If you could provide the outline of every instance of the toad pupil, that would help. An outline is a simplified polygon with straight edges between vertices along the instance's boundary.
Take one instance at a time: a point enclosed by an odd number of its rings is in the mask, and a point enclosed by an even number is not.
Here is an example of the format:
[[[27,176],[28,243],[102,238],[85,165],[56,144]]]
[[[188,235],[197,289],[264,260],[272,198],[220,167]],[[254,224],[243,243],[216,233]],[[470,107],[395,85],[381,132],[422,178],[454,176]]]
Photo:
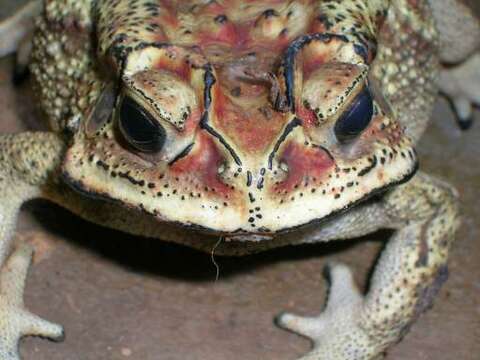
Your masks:
[[[371,120],[373,115],[373,102],[371,94],[368,88],[366,86],[357,97],[353,101],[349,109],[345,111],[335,124],[334,131],[339,142],[344,143],[351,141],[363,131],[367,127]]]
[[[166,140],[166,131],[157,121],[136,102],[130,97],[126,96],[122,101],[119,114],[119,127],[122,134],[130,145],[134,147],[135,149],[145,153],[158,153],[163,147]]]

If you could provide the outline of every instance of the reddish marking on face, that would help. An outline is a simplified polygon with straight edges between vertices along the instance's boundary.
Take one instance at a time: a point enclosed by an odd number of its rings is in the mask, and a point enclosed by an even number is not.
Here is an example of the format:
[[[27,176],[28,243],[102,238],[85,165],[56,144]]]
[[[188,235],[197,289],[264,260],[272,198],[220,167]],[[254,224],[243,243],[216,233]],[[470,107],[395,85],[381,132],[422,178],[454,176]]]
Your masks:
[[[290,40],[289,36],[287,32],[281,34],[276,42],[272,42],[273,48],[280,52],[281,52],[287,48],[290,44],[291,38]]]
[[[210,1],[205,7],[205,15],[208,14],[216,14],[214,15],[224,14],[225,10],[225,6],[224,6],[219,3],[215,1]]]
[[[289,142],[286,146],[279,158],[280,161],[286,163],[288,167],[288,177],[281,183],[273,187],[273,192],[284,191],[291,192],[295,187],[296,185],[300,185],[305,179],[310,178],[320,179],[326,175],[328,170],[334,166],[334,161],[325,150],[320,148],[306,147],[299,143]]]
[[[183,80],[190,83],[191,73],[191,68],[184,60],[179,63],[173,61],[165,57],[160,58],[154,66],[155,69],[162,70],[167,70],[175,74]]]
[[[219,150],[213,139],[203,131],[198,134],[194,147],[190,154],[174,163],[169,170],[173,176],[181,175],[193,179],[199,184],[210,189],[208,193],[220,195],[225,198],[233,193],[233,190],[221,180],[218,174],[218,169],[225,160],[224,156]]]
[[[160,29],[162,28],[157,28],[155,32],[154,38],[156,42],[162,43],[163,42],[168,42],[168,38],[163,30]]]
[[[309,34],[321,33],[325,33],[329,31],[328,30],[324,23],[318,20],[318,18],[312,22],[310,27],[307,32]]]
[[[237,24],[229,22],[226,22],[219,27],[217,31],[213,31],[213,29],[209,29],[200,33],[198,36],[198,42],[201,47],[205,47],[213,44],[222,43],[226,44],[235,49],[247,49],[251,41],[250,31],[251,29],[251,23],[241,24]]]
[[[174,15],[166,13],[166,14],[161,17],[162,21],[163,24],[166,25],[171,28],[175,28],[179,25],[179,21],[178,20]]]
[[[266,150],[277,138],[286,121],[285,115],[272,110],[264,95],[264,101],[249,103],[243,106],[233,103],[223,92],[224,90],[218,85],[214,91],[214,98],[212,122],[214,122],[216,128],[238,147],[243,151],[249,153],[255,153],[263,154]],[[265,107],[265,111],[268,111],[268,117],[262,114],[261,107]]]
[[[304,59],[303,64],[303,73],[304,81],[308,79],[313,71],[317,70],[317,69],[327,61],[328,55],[326,54],[319,54],[313,57],[309,57],[308,59]]]
[[[376,116],[372,121],[368,129],[361,134],[361,138],[367,140],[370,138],[387,142],[391,145],[396,145],[400,143],[404,138],[404,129],[395,122],[393,120],[388,127],[384,128],[382,126],[383,116]]]
[[[307,109],[304,105],[297,101],[296,106],[295,104],[297,118],[298,117],[302,122],[303,126],[307,129],[318,125],[318,120],[313,110]]]
[[[193,109],[192,112],[185,122],[185,126],[184,133],[186,134],[190,134],[195,131],[198,127],[198,123],[199,124],[203,113],[203,109],[197,108],[198,109]]]
[[[401,142],[404,138],[404,131],[402,127],[397,123],[393,123],[388,129],[387,131],[387,135],[388,139],[392,145],[396,145]]]
[[[162,24],[167,25],[170,27],[176,27],[180,24],[176,15],[176,7],[178,7],[171,2],[173,1],[167,0],[161,0],[161,7],[167,11],[161,13],[161,20]]]

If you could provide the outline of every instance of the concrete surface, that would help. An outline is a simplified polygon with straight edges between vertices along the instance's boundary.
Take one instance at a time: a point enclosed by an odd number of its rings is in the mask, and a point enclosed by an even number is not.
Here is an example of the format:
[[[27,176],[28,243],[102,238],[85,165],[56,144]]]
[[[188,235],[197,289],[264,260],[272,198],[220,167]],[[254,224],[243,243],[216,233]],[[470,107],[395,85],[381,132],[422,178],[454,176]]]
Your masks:
[[[185,248],[147,239],[137,238],[86,223],[64,210],[44,202],[34,202],[24,207],[18,227],[18,239],[35,245],[37,254],[28,279],[25,304],[34,312],[48,319],[64,324],[67,335],[65,342],[58,344],[35,338],[27,338],[20,344],[24,359],[96,360],[101,359],[221,360],[294,359],[309,349],[309,341],[274,327],[272,319],[280,310],[293,310],[305,314],[316,314],[322,309],[326,287],[321,271],[328,260],[336,259],[346,262],[356,270],[356,279],[364,288],[373,263],[390,233],[384,232],[346,243],[282,249],[240,259],[215,258],[220,270],[219,280],[215,281],[216,269],[210,257]],[[406,338],[389,352],[387,360],[480,360],[480,209],[480,162],[480,116],[470,132],[459,131],[445,102],[440,102],[431,128],[419,148],[422,169],[438,175],[456,185],[462,196],[464,219],[450,262],[450,278],[440,293],[432,310],[420,318]],[[19,89],[13,89],[10,83],[13,59],[0,59],[0,132],[13,132],[35,127],[36,114],[31,105],[28,83]],[[10,13],[20,2],[0,0],[1,9],[0,15]]]

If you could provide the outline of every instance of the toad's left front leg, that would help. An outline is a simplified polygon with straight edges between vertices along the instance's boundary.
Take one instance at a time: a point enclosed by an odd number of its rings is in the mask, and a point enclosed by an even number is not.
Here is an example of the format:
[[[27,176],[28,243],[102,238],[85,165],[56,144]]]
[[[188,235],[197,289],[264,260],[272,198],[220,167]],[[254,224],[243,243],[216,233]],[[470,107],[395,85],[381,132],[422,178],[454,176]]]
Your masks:
[[[54,133],[31,132],[10,135],[0,134],[0,360],[19,360],[18,343],[21,337],[32,335],[60,340],[63,336],[63,327],[44,320],[28,311],[24,306],[23,293],[27,272],[32,256],[32,251],[28,246],[23,245],[12,251],[12,239],[20,207],[24,202],[34,198],[43,197],[44,188],[54,183],[53,179],[57,172],[63,152],[64,144],[62,139]]]
[[[331,267],[331,287],[329,297],[325,311],[319,317],[301,317],[290,314],[284,314],[279,317],[279,325],[311,338],[314,343],[314,350],[301,359],[306,360],[368,360],[381,356],[388,346],[400,340],[418,316],[431,305],[432,301],[447,275],[447,258],[458,223],[458,205],[456,192],[448,185],[423,174],[419,174],[409,182],[386,196],[381,205],[386,217],[399,228],[384,251],[374,273],[369,292],[365,297],[361,296],[354,284],[350,271],[346,266],[337,264]]]

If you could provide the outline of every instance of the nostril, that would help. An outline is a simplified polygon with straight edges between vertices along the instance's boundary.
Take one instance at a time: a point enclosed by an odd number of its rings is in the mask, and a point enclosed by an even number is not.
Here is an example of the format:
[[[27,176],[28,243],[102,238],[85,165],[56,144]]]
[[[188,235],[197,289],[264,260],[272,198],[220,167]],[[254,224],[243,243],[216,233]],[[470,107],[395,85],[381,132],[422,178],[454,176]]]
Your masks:
[[[283,171],[287,173],[289,172],[289,167],[287,163],[283,161],[282,160],[279,164],[279,168]]]
[[[273,184],[277,185],[283,182],[288,178],[290,174],[289,173],[290,169],[288,165],[285,161],[275,161],[272,170],[268,173],[266,174],[265,178],[266,182],[267,180],[269,185]]]
[[[217,172],[220,176],[221,175],[226,171],[226,165],[224,162],[220,164],[217,170]]]
[[[225,160],[218,163],[217,162],[216,173],[217,178],[221,180],[224,184],[233,184],[239,176],[242,171],[242,168],[235,165],[226,160]]]

